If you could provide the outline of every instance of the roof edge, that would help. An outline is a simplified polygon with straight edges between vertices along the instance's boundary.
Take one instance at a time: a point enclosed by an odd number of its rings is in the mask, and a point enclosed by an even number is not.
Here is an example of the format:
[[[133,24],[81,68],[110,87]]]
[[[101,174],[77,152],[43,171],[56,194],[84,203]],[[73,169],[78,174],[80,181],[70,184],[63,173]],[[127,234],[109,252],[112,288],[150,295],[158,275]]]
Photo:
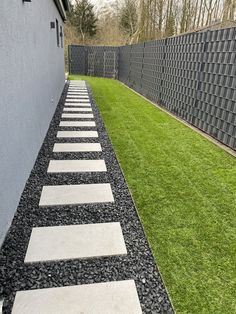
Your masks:
[[[64,22],[66,19],[66,11],[69,11],[70,9],[70,5],[69,0],[54,0],[54,4],[55,3],[60,14]]]

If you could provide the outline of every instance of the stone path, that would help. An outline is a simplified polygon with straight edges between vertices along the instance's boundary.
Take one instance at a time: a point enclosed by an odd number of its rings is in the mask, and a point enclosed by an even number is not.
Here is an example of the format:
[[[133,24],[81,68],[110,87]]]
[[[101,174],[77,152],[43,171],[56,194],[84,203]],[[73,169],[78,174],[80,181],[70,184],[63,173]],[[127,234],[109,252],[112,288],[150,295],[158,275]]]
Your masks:
[[[1,273],[3,274],[1,294],[4,299],[4,313],[23,314],[58,314],[62,313],[109,314],[174,313],[147,243],[133,203],[100,117],[86,84],[84,81],[72,81],[67,91],[62,97],[46,138],[23,194],[19,207],[1,251]]]

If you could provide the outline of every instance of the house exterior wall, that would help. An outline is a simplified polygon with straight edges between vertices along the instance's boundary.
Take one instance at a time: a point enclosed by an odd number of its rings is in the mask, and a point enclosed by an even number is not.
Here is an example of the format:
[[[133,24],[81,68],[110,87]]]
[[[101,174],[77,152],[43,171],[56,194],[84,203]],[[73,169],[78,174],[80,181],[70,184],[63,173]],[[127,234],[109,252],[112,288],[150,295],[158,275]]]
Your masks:
[[[64,24],[53,0],[42,0],[22,3],[22,0],[0,0],[0,7],[0,244],[1,244],[10,225],[16,209],[25,184],[34,164],[38,152],[45,136],[63,88],[65,80],[64,69],[64,55],[63,48],[57,46],[56,28],[50,29],[50,22],[58,19],[59,29]]]

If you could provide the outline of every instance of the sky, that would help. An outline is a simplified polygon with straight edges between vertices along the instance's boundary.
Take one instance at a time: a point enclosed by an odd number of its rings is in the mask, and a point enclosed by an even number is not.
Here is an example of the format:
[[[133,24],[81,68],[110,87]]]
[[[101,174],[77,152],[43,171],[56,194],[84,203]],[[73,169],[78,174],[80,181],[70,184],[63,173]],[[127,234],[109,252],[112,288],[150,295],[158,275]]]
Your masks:
[[[90,0],[90,1],[96,8],[103,7],[106,5],[110,5],[110,4],[115,2],[117,0]],[[72,2],[73,4],[74,0]]]

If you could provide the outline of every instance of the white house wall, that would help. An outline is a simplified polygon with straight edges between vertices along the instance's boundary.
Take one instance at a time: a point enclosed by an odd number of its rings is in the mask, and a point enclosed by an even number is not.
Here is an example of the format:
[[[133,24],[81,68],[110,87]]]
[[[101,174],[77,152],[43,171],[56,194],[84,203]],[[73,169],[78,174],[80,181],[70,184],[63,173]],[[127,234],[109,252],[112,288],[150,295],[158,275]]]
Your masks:
[[[44,138],[64,86],[64,57],[63,48],[57,47],[56,28],[50,29],[50,23],[58,19],[59,27],[64,24],[53,0],[34,0],[24,3],[20,0],[0,0],[0,7],[0,244],[2,242],[13,217],[26,181],[34,164],[36,157]]]

